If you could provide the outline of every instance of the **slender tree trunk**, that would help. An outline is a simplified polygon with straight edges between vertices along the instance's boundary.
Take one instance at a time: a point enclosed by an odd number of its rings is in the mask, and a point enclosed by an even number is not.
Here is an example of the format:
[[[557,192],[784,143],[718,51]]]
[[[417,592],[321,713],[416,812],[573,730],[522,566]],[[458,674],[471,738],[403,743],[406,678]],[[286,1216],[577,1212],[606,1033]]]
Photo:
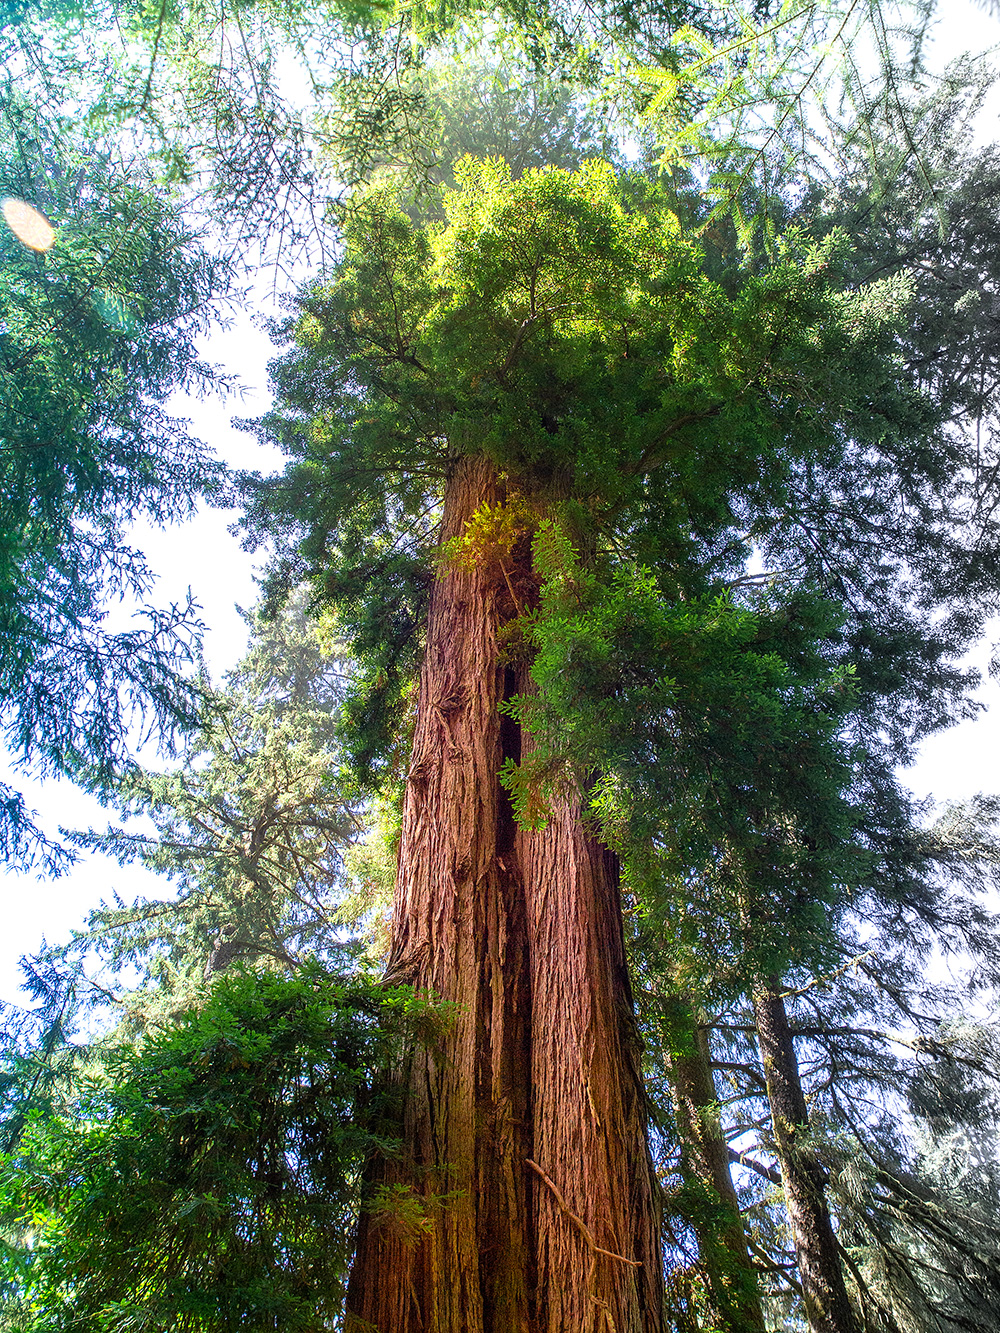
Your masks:
[[[454,1021],[437,1049],[416,1048],[401,1075],[407,1162],[387,1165],[381,1183],[428,1199],[426,1230],[422,1235],[390,1209],[363,1214],[347,1304],[354,1328],[403,1333],[661,1333],[662,1284],[656,1192],[648,1151],[614,859],[582,832],[573,801],[561,803],[545,831],[519,832],[497,775],[505,756],[520,757],[520,731],[497,710],[517,682],[500,664],[496,631],[513,614],[508,581],[489,569],[452,568],[439,579],[432,594],[414,745],[405,801],[388,975],[455,1004]],[[504,498],[494,468],[484,459],[464,459],[447,486],[442,539],[458,536],[477,507]]]
[[[681,1212],[695,1232],[715,1324],[726,1333],[762,1333],[765,1328],[757,1276],[751,1260],[730,1167],[728,1147],[721,1125],[707,1031],[699,1024],[690,999],[679,994],[667,1000],[669,1029],[671,1038],[670,1083],[681,1147],[681,1173],[684,1183]]]
[[[788,1216],[797,1259],[805,1309],[811,1333],[859,1333],[859,1326],[847,1293],[840,1256],[825,1195],[826,1173],[813,1151],[801,1141],[808,1133],[808,1112],[802,1088],[795,1048],[777,978],[757,986],[754,993],[755,1018],[771,1111],[775,1147],[780,1166]]]

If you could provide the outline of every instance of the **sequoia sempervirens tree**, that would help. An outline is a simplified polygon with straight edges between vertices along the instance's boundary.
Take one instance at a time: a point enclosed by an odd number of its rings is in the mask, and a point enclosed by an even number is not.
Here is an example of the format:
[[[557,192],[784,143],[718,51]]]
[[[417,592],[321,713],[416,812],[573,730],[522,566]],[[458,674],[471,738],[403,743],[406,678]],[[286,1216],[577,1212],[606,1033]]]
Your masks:
[[[792,482],[805,467],[834,468],[851,441],[875,445],[890,420],[921,432],[932,419],[894,372],[891,328],[906,296],[903,282],[848,294],[835,290],[837,238],[818,249],[796,242],[768,273],[722,286],[703,275],[698,248],[647,185],[598,163],[512,178],[502,163],[465,160],[444,200],[444,226],[414,225],[387,189],[360,198],[346,226],[339,270],[301,295],[283,333],[294,346],[273,368],[279,403],[260,427],[293,457],[281,479],[249,482],[251,531],[289,534],[284,578],[311,577],[318,600],[333,604],[359,667],[344,726],[359,771],[374,787],[406,774],[388,976],[453,1004],[450,1031],[434,1049],[415,1049],[395,1074],[404,1095],[404,1156],[378,1167],[379,1199],[406,1200],[406,1227],[385,1206],[362,1214],[348,1306],[357,1326],[400,1332],[663,1328],[659,1190],[647,1145],[645,1102],[622,928],[620,856],[635,893],[689,946],[703,949],[716,921],[734,976],[749,981],[824,963],[855,853],[847,751],[838,732],[852,693],[837,652],[838,616],[816,591],[795,586],[779,599],[743,581],[750,541],[791,522]],[[769,863],[768,877],[739,870]],[[696,882],[714,886],[692,904]]]

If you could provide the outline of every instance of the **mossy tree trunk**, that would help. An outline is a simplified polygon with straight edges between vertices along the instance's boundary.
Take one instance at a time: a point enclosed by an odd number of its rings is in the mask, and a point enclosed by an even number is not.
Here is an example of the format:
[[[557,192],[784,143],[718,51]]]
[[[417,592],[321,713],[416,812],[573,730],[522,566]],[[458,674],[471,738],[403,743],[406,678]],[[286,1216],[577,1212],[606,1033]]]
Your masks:
[[[682,1191],[676,1206],[695,1234],[714,1325],[726,1333],[763,1333],[765,1327],[757,1276],[750,1257],[737,1194],[731,1176],[728,1146],[721,1124],[708,1036],[687,996],[675,994],[666,1001],[668,1029],[671,1035],[669,1080],[681,1150]]]
[[[788,1218],[798,1265],[803,1302],[811,1333],[860,1333],[859,1324],[847,1292],[840,1254],[826,1198],[826,1171],[808,1142],[809,1118],[792,1035],[777,977],[756,986],[753,998],[757,1031],[771,1112],[774,1147],[780,1166]]]

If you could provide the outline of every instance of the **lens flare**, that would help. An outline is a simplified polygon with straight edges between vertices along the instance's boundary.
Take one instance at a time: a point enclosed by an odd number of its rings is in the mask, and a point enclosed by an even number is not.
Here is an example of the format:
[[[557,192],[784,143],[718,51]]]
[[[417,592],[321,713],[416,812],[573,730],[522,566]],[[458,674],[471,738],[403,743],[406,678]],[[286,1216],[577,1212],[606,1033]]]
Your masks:
[[[53,246],[56,231],[42,213],[23,200],[8,197],[0,201],[0,210],[10,230],[27,248],[40,253],[47,251]]]

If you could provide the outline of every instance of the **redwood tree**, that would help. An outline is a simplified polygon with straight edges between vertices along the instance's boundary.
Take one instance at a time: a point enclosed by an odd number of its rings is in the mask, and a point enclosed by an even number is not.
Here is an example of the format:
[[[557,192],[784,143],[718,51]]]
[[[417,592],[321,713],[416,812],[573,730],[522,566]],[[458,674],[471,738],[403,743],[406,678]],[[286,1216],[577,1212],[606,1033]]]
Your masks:
[[[501,163],[465,161],[444,201],[446,224],[425,230],[407,219],[388,190],[370,192],[352,212],[337,273],[303,293],[283,335],[295,345],[274,369],[279,405],[260,428],[294,457],[283,478],[249,485],[251,530],[293,534],[278,579],[312,578],[317,599],[334,605],[359,666],[344,725],[362,779],[377,787],[399,778],[410,728],[388,978],[431,991],[453,1006],[450,1032],[434,1050],[415,1049],[395,1074],[404,1096],[404,1156],[374,1168],[348,1299],[357,1324],[384,1332],[662,1328],[659,1192],[646,1143],[645,1107],[622,928],[619,856],[625,858],[631,894],[704,958],[707,922],[717,924],[737,980],[822,964],[851,874],[849,756],[838,730],[851,693],[836,652],[837,618],[822,596],[802,587],[778,599],[742,581],[751,538],[788,526],[802,470],[834,470],[851,447],[874,450],[889,428],[926,436],[935,421],[894,372],[891,336],[906,293],[900,284],[849,294],[836,291],[837,238],[816,250],[791,240],[781,263],[721,286],[704,276],[698,248],[647,184],[592,162],[578,172],[531,171],[514,183]],[[769,878],[743,872],[768,861]]]

